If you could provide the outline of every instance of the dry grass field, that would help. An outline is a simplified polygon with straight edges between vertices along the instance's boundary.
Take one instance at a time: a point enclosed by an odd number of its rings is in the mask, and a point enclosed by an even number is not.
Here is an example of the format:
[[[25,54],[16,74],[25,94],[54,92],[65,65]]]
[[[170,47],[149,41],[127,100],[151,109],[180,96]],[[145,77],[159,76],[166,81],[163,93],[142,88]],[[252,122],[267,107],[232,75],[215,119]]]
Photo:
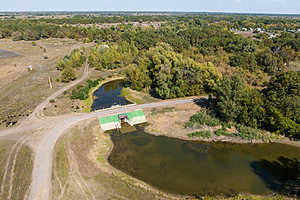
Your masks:
[[[23,145],[21,141],[20,143],[6,140],[1,140],[0,143],[0,199],[11,199],[20,200],[25,199],[29,192],[31,180],[32,171],[33,163],[32,156],[32,152],[29,147]]]
[[[56,70],[56,64],[57,60],[69,54],[74,49],[90,45],[92,44],[85,44],[78,41],[67,39],[51,39],[35,41],[36,45],[29,41],[15,41],[4,39],[0,41],[0,49],[15,52],[20,55],[18,57],[0,58],[0,128],[10,127],[12,125],[16,123],[22,118],[29,115],[35,107],[47,97],[65,84],[59,82],[60,72]],[[50,90],[48,82],[49,76],[53,81],[54,88]],[[32,71],[28,71],[27,66],[32,65],[33,69]],[[75,72],[80,76],[82,69]]]

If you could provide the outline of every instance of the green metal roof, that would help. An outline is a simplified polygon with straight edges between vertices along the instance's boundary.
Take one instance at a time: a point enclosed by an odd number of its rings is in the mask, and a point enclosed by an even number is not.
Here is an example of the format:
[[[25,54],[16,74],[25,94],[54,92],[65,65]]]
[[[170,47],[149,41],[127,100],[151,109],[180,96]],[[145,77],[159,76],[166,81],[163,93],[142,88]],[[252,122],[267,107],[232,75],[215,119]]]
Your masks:
[[[119,122],[118,115],[111,115],[113,116],[100,117],[99,119],[99,123],[102,124],[111,123],[115,123]]]
[[[111,115],[113,116],[100,117],[99,119],[99,123],[102,124],[112,123],[116,123],[120,122],[119,118],[117,117],[120,115]],[[127,115],[129,121],[130,120],[131,120],[135,118],[136,117],[140,117],[144,116],[144,114],[142,110],[139,110],[135,111],[121,114],[123,115]]]
[[[136,110],[138,111],[129,112],[127,113],[128,119],[129,120],[134,119],[132,118],[144,116],[144,114],[142,110]]]

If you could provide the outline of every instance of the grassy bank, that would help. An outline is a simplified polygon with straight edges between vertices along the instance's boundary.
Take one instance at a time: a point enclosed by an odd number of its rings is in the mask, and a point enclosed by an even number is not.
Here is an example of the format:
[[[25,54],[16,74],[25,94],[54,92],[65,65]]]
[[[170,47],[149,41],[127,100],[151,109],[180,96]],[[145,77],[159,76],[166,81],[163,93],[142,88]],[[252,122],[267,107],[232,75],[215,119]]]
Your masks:
[[[188,137],[196,137],[204,139],[212,139],[214,142],[220,138],[225,139],[223,138],[230,139],[235,139],[252,142],[272,142],[280,138],[276,135],[263,130],[253,128],[249,127],[236,123],[232,122],[226,123],[211,115],[205,110],[203,110],[190,117],[189,121],[185,123],[185,127],[192,129],[196,128],[202,130],[188,134]]]
[[[88,98],[82,102],[83,112],[89,112],[91,111],[91,107],[93,103],[93,94],[100,86],[101,88],[101,86],[105,80],[101,80],[103,81],[99,81],[98,85],[90,89],[88,93]]]
[[[98,84],[94,87],[90,88],[88,94],[88,98],[84,100],[83,100],[81,104],[83,112],[89,112],[91,111],[91,107],[93,103],[94,98],[93,93],[104,84],[108,82],[116,80],[123,79],[122,77],[114,77],[116,78],[112,78],[100,80]]]
[[[121,92],[121,96],[125,97],[128,100],[137,104],[142,104],[155,102],[159,101],[159,100],[153,97],[148,94],[141,92],[136,91],[129,88],[123,88]]]

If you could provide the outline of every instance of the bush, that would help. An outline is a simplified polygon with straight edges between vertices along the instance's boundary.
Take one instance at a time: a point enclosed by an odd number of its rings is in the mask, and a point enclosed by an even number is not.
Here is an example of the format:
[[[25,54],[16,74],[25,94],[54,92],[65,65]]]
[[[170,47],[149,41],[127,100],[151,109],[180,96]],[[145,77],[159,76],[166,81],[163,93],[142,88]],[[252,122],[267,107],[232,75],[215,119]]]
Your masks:
[[[263,139],[264,141],[265,137],[263,133],[263,131],[261,131],[261,130],[249,127],[240,125],[237,125],[237,127],[238,133],[235,135],[239,136],[244,139],[248,139],[252,140],[253,139]]]
[[[185,123],[185,127],[191,127],[195,125],[193,124],[203,125],[212,126],[212,127],[216,126],[221,125],[221,121],[218,119],[208,114],[206,110],[199,112],[191,117],[189,121],[190,122]]]
[[[64,69],[61,76],[61,81],[64,82],[68,82],[72,81],[76,79],[76,76],[74,70],[70,67],[68,67]]]
[[[49,102],[51,103],[55,103],[55,100],[54,99],[50,99]]]
[[[188,134],[188,137],[197,137],[206,138],[210,138],[211,136],[211,131],[201,131],[197,132],[193,132],[195,133]]]
[[[89,80],[88,79],[87,84],[86,86],[78,85],[76,89],[72,90],[71,97],[71,99],[77,99],[84,100],[88,98],[89,97],[89,93],[90,89],[96,87],[99,83],[100,79],[96,80]]]

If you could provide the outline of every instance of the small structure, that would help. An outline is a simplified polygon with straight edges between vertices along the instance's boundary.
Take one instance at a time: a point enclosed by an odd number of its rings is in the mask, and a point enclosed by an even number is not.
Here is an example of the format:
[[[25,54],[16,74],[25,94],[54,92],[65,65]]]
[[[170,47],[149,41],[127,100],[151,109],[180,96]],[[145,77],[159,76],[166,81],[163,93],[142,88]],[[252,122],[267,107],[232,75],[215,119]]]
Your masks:
[[[27,67],[28,71],[32,71],[33,69],[32,65],[31,65]]]
[[[135,110],[137,111],[127,113],[128,119],[128,123],[132,126],[143,123],[147,122],[147,121],[144,114],[142,110]]]
[[[147,122],[147,121],[144,114],[142,110],[138,110],[130,112],[124,113],[123,113],[99,118],[99,122],[101,129],[105,130],[104,131],[116,129],[120,129],[122,121],[126,122],[127,123],[132,126],[143,123]]]
[[[121,122],[118,117],[117,115],[111,115],[113,116],[108,116],[99,118],[100,127],[105,131],[108,130],[116,129],[121,128]]]

